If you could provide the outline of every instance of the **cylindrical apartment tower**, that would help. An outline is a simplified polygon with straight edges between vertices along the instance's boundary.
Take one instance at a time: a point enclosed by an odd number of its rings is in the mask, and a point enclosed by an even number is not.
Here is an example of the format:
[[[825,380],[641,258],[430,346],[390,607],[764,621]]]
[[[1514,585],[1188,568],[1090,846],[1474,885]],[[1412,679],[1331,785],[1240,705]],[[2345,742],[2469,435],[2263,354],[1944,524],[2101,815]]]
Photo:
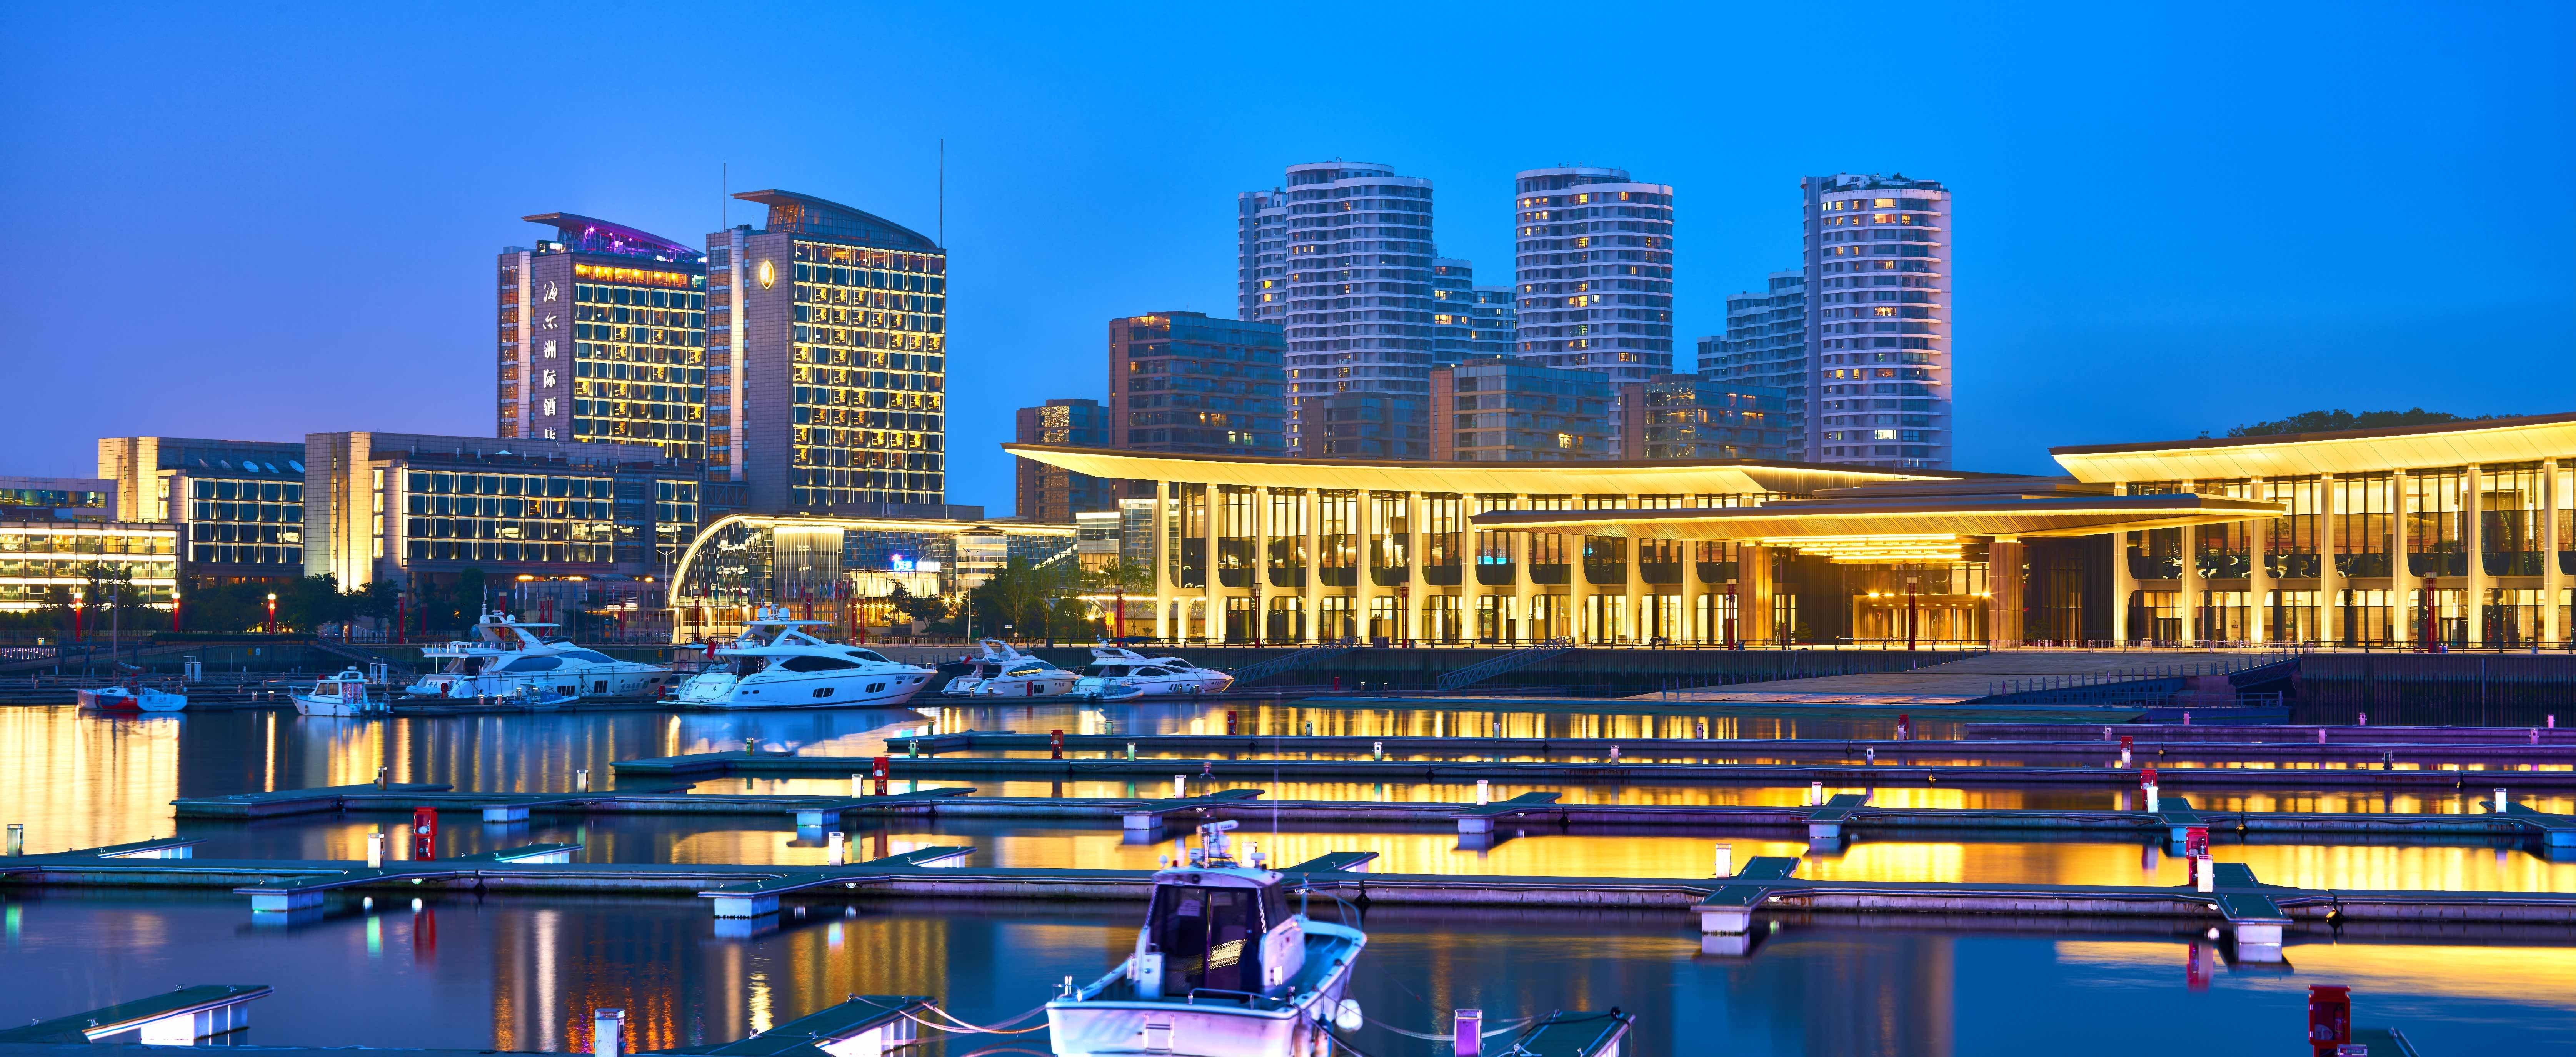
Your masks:
[[[1672,187],[1633,181],[1627,171],[1613,168],[1562,167],[1527,170],[1516,175],[1517,355],[1545,366],[1601,372],[1619,381],[1641,381],[1673,372],[1672,267]]]
[[[1809,358],[1807,448],[1814,461],[1905,469],[1949,469],[1953,455],[1953,368],[1950,325],[1951,194],[1939,182],[1872,175],[1843,174],[1802,179]]]

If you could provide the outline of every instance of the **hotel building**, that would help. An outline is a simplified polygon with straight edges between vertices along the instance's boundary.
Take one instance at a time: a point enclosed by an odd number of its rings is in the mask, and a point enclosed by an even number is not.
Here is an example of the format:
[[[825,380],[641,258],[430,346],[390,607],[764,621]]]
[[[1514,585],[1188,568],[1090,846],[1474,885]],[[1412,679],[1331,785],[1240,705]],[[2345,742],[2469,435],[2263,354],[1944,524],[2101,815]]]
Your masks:
[[[1239,273],[1245,273],[1239,299],[1245,321],[1276,321],[1285,327],[1288,391],[1287,450],[1313,454],[1310,405],[1336,393],[1374,393],[1426,398],[1435,345],[1432,192],[1430,180],[1397,176],[1389,166],[1327,161],[1289,166],[1284,190],[1239,196]]]
[[[1906,469],[1943,469],[1951,465],[1954,437],[1951,327],[1951,195],[1939,182],[1871,175],[1844,174],[1803,179],[1808,403],[1805,419],[1808,457],[1824,463]]]
[[[1021,459],[1015,461],[1015,515],[1026,519],[1060,523],[1073,521],[1077,513],[1116,509],[1117,501],[1115,483]],[[1017,409],[1015,438],[1018,442],[1085,447],[1109,447],[1109,414],[1098,401],[1086,399],[1054,399],[1038,407]]]
[[[1699,339],[1697,373],[1707,381],[1778,389],[1785,395],[1784,416],[1780,421],[1791,455],[1810,460],[1805,423],[1809,362],[1806,327],[1806,278],[1802,271],[1772,272],[1765,291],[1738,293],[1727,298],[1727,328],[1723,335]]]
[[[85,605],[102,605],[104,600],[85,597],[94,573],[110,570],[122,572],[128,591],[124,604],[169,610],[179,596],[179,527],[167,523],[112,520],[59,520],[33,516],[33,508],[19,508],[12,502],[13,509],[0,513],[0,612],[27,612],[72,603],[77,595]],[[12,498],[44,503],[58,496],[6,496],[7,491],[60,492],[49,484],[31,487],[29,478],[0,478],[0,503]],[[60,479],[31,479],[35,482],[52,482]]]
[[[1672,269],[1673,189],[1668,185],[1635,182],[1624,169],[1567,167],[1526,170],[1516,175],[1517,354],[1547,367],[1597,371],[1617,381],[1641,381],[1673,370]]]
[[[2345,432],[2055,448],[2057,478],[1753,460],[1539,463],[1341,459],[1225,459],[1011,445],[1014,454],[1095,475],[1154,481],[1162,513],[1154,547],[1158,633],[1167,638],[1291,642],[1348,638],[1503,643],[1571,637],[1583,642],[1828,642],[1906,639],[1909,610],[1921,641],[2077,641],[2505,646],[2570,644],[2576,549],[2576,413]]]
[[[469,568],[489,579],[624,580],[667,584],[682,551],[698,533],[707,470],[700,461],[672,459],[655,445],[349,432],[311,434],[303,448],[304,573],[334,575],[345,590],[386,578],[410,586],[425,580],[447,583]]]
[[[1111,319],[1108,325],[1107,446],[1132,450],[1224,455],[1277,456],[1285,453],[1288,410],[1283,331],[1276,324],[1213,318],[1198,312],[1168,311]]]
[[[709,461],[718,475],[745,484],[751,509],[820,512],[849,504],[938,505],[945,503],[946,251],[924,235],[863,211],[796,192],[762,189],[732,196],[769,207],[763,228],[744,225],[708,236]]]
[[[183,528],[182,547],[190,578],[198,585],[290,581],[304,576],[304,444],[169,437],[123,437],[98,440],[98,474],[116,482],[117,520],[176,524]]]
[[[701,254],[693,248],[623,225],[567,213],[547,213],[522,219],[555,227],[558,238],[529,248],[506,247],[499,256],[498,437],[652,444],[672,458],[701,460],[707,457],[706,271]]]
[[[0,519],[11,520],[99,521],[138,520],[124,515],[121,483],[115,478],[58,478],[0,475]]]

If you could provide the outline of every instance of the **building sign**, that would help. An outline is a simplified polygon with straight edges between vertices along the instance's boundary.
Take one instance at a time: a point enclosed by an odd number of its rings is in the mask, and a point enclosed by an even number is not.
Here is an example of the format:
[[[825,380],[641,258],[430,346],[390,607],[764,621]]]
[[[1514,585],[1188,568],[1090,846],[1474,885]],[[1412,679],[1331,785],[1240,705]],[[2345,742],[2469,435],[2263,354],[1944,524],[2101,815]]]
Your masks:
[[[924,560],[909,558],[899,554],[890,556],[890,570],[896,572],[921,573],[935,573],[941,571],[943,563],[933,560]]]

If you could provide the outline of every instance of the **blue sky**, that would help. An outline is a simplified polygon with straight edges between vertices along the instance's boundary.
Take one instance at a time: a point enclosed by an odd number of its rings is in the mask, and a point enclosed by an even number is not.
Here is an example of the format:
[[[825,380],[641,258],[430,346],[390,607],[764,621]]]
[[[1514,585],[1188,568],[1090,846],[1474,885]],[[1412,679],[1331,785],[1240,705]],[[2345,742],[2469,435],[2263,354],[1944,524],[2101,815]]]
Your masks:
[[[1234,193],[1276,184],[1286,164],[1344,157],[1434,179],[1440,248],[1507,282],[1512,172],[1567,162],[1616,165],[1676,187],[1679,344],[1723,328],[1723,299],[1796,260],[1798,177],[1853,170],[1942,179],[1957,193],[1956,329],[1959,468],[2046,472],[2045,446],[2165,438],[2322,407],[2542,413],[2576,408],[2570,17],[2566,5],[1930,6],[1173,6],[814,5],[802,7],[100,7],[24,4],[0,13],[0,192],[11,246],[1,359],[18,390],[0,424],[0,473],[91,473],[95,437],[141,433],[276,440],[343,428],[490,435],[493,423],[493,252],[544,234],[518,216],[558,210],[602,216],[690,242],[719,227],[723,165],[737,188],[801,189],[929,230],[937,225],[936,144],[947,138],[946,239],[953,253],[951,501],[1010,507],[1009,410],[1055,396],[1102,396],[1107,318],[1173,307],[1232,314]]]

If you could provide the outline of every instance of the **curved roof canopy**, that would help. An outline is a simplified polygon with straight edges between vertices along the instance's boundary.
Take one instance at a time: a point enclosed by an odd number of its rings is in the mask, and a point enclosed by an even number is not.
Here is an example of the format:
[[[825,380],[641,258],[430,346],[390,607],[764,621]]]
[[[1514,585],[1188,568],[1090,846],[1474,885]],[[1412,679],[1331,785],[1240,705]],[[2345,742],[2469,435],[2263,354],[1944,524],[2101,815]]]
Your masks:
[[[2051,454],[2069,472],[2081,480],[2107,482],[2183,480],[2203,481],[2256,477],[2301,476],[2328,473],[2385,473],[2392,469],[2520,462],[2576,455],[2576,413],[2344,431],[2051,448]]]
[[[1806,493],[1878,482],[1968,480],[1992,475],[1931,471],[1912,472],[1754,460],[1670,461],[1435,462],[1416,460],[1335,460],[1145,452],[1005,442],[1005,451],[1045,464],[1096,477],[1295,489],[1369,490],[1469,494],[1699,494]]]
[[[791,232],[852,241],[883,248],[925,252],[944,252],[933,240],[913,230],[865,211],[797,192],[771,189],[736,193],[732,197],[769,206],[766,230]]]
[[[665,258],[673,261],[694,262],[704,256],[701,250],[630,227],[576,214],[557,212],[524,216],[524,221],[550,225],[557,229],[560,240],[575,251]]]

